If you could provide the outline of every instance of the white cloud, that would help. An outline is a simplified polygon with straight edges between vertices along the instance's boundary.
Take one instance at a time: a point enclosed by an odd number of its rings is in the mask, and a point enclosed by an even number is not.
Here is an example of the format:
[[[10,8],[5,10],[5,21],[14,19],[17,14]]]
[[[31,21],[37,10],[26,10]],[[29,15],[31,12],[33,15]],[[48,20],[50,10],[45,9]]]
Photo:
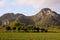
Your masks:
[[[60,0],[47,0],[42,4],[46,7],[52,7],[57,8],[55,7],[60,8]]]
[[[24,5],[28,5],[34,7],[32,8],[37,8],[41,7],[44,2],[44,0],[37,0],[39,1],[35,0],[17,0],[11,3],[13,4],[11,5],[19,7]]]
[[[47,7],[51,7],[55,8],[56,7],[60,8],[59,4],[60,6],[60,0],[16,0],[10,4],[15,7],[20,7],[26,5],[31,6],[36,9],[39,8]]]
[[[19,6],[19,8],[26,5],[33,7],[34,9],[46,7],[55,8],[60,8],[60,0],[1,0],[0,3],[0,8],[7,7],[7,6],[10,7],[10,6],[13,7],[11,6],[16,7],[18,8]]]
[[[0,8],[3,8],[5,5],[4,1],[0,1]]]

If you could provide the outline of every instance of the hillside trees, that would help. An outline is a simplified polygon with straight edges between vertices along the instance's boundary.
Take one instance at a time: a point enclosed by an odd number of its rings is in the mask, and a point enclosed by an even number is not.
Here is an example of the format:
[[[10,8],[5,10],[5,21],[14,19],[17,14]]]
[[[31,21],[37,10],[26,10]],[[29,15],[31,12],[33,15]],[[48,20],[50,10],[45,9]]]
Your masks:
[[[40,28],[33,25],[28,24],[30,25],[26,25],[22,23],[15,20],[16,21],[14,21],[10,23],[10,26],[5,25],[7,26],[4,25],[3,27],[6,27],[6,30],[12,30],[20,32],[22,30],[25,32],[30,32],[28,31],[32,32],[30,31],[39,32]]]
[[[19,22],[15,20],[16,21],[13,21],[10,25],[10,27],[14,30],[21,30],[19,29],[23,30],[22,29],[24,25],[24,24]]]

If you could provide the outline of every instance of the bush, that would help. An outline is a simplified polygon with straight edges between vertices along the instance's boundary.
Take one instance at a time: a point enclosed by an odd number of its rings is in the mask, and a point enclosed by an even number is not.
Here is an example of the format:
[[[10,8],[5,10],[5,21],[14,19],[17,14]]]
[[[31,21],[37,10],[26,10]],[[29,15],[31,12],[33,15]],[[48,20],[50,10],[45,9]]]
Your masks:
[[[28,29],[24,29],[25,32],[28,32]]]
[[[45,31],[46,32],[48,32],[47,28]]]
[[[38,33],[40,28],[38,26],[36,29]]]
[[[41,28],[41,32],[45,32],[45,29],[43,28]]]
[[[13,30],[16,30],[16,27],[13,27]]]
[[[8,31],[12,29],[8,26],[9,27],[6,27],[7,32]]]
[[[41,28],[41,32],[48,32],[48,30],[43,28]]]
[[[19,32],[21,28],[19,26],[18,30]]]
[[[33,27],[34,32],[36,32],[36,27]]]
[[[27,27],[23,27],[23,30],[26,32],[28,32],[28,28]]]
[[[6,25],[2,25],[2,27],[6,27]]]

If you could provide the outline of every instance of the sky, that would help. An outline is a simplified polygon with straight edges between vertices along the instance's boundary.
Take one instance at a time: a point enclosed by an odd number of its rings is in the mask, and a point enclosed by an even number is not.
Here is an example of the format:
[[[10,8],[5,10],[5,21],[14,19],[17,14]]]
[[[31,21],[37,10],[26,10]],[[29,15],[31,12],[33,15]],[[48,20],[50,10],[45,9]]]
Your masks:
[[[53,10],[54,11],[55,11],[60,14],[60,0],[0,0],[0,16],[1,16],[6,13],[16,13],[14,14],[20,13],[25,15],[28,16],[34,15],[38,13],[41,9],[45,8],[49,8]]]

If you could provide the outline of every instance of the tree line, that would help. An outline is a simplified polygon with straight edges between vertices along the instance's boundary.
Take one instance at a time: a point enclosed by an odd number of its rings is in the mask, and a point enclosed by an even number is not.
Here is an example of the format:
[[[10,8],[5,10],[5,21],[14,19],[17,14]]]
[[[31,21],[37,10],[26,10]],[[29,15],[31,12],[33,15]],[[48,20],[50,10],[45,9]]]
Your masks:
[[[6,30],[7,31],[11,31],[12,30],[16,31],[16,29],[19,33],[22,29],[24,32],[34,31],[32,32],[41,32],[39,31],[44,32],[48,32],[48,30],[44,28],[40,28],[33,25],[26,25],[17,21],[13,21],[15,22],[10,23],[10,25],[3,25],[3,26]]]

